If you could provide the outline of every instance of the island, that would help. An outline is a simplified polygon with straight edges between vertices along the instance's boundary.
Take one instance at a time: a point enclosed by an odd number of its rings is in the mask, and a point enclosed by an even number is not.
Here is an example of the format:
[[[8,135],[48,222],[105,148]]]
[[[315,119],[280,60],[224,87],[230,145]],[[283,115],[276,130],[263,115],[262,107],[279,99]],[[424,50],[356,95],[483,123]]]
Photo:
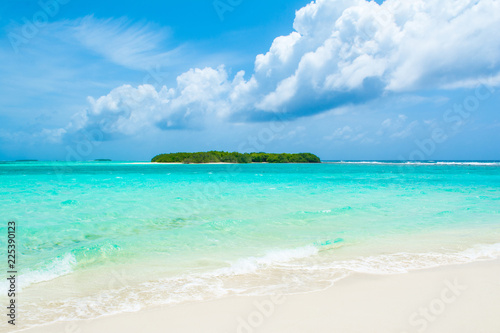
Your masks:
[[[186,153],[182,152],[176,153],[161,154],[154,157],[150,162],[157,163],[178,163],[191,164],[214,163],[321,163],[321,160],[316,155],[309,153],[299,153],[295,154],[283,153],[278,154],[274,153],[266,153],[262,152],[254,153],[244,153],[217,151],[210,151],[206,152],[202,152]]]

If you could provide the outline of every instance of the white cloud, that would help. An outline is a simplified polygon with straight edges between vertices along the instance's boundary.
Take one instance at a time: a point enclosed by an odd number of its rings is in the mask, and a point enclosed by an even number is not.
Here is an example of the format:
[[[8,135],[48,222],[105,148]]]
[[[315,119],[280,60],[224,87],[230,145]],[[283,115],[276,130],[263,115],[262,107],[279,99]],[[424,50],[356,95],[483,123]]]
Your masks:
[[[88,16],[81,19],[69,23],[72,34],[80,43],[89,49],[117,64],[134,69],[149,69],[160,64],[164,64],[169,61],[171,52],[163,51],[162,46],[167,36],[166,29],[158,29],[148,24],[134,24],[124,18],[116,19],[97,19],[92,16]]]
[[[343,92],[359,89],[369,94],[371,88],[364,86],[370,78],[380,82],[384,90],[414,90],[422,88],[439,88],[467,81],[489,73],[500,73],[500,40],[490,38],[496,31],[500,31],[500,21],[496,18],[500,12],[500,3],[494,0],[432,1],[415,1],[387,0],[382,5],[362,0],[348,1],[319,0],[308,5],[297,12],[294,26],[296,30],[286,40],[281,37],[276,39],[264,62],[258,57],[256,63],[256,74],[274,72],[284,77],[277,79],[276,88],[267,94],[260,106],[264,109],[274,110],[291,108],[287,104],[297,99],[298,92],[304,90],[314,94],[315,98],[342,98]],[[284,49],[295,57],[288,56],[286,61],[280,61]],[[288,68],[292,68],[288,75],[281,72]],[[288,46],[282,45],[288,41]]]
[[[158,92],[150,85],[144,85],[134,88],[128,84],[115,89],[108,94],[97,99],[89,98],[90,108],[81,116],[84,120],[83,125],[97,125],[107,133],[119,133],[127,135],[132,135],[137,133],[143,129],[149,127],[157,121],[169,102],[168,95],[168,90],[164,89]]]
[[[330,140],[336,139],[345,140],[351,139],[351,136],[353,132],[352,128],[349,126],[345,126],[342,128],[337,128],[330,136],[326,136],[325,139]]]
[[[402,130],[392,134],[390,137],[393,138],[400,138],[398,139],[406,138],[412,135],[417,126],[419,126],[419,122],[418,121],[414,121],[409,124],[403,129]]]
[[[228,80],[228,76],[224,66],[217,68],[193,69],[177,77],[177,85],[175,89],[170,89],[165,86],[158,92],[152,85],[142,85],[136,88],[126,85],[113,89],[109,94],[96,99],[89,97],[89,109],[77,114],[65,130],[71,132],[97,128],[103,133],[111,135],[136,135],[155,128],[168,129],[193,128],[200,127],[211,120],[215,122],[228,116],[230,110],[231,100],[236,99],[245,94],[245,85],[251,85],[251,82],[242,81],[243,72],[237,74],[232,82]]]
[[[489,81],[497,84],[500,71],[500,38],[494,38],[500,29],[500,2],[496,0],[417,0],[413,1],[387,0],[381,5],[363,0],[317,0],[297,11],[292,31],[289,35],[277,37],[272,44],[269,51],[256,57],[254,73],[246,80],[244,72],[239,72],[231,79],[223,66],[218,68],[192,69],[177,78],[177,86],[158,90],[146,85],[136,88],[125,86],[115,89],[108,95],[91,102],[91,107],[83,127],[92,125],[100,116],[113,115],[112,131],[131,134],[153,125],[164,129],[200,125],[212,119],[265,119],[279,111],[292,118],[314,114],[379,97],[387,91],[417,91],[421,89],[460,88],[490,76],[496,78]],[[77,30],[83,43],[119,63],[140,67],[141,59],[148,58],[161,36],[150,32],[147,26],[128,26],[116,21],[96,21],[92,18],[85,18]],[[407,137],[416,124],[396,133],[400,137]],[[108,46],[105,42],[111,35],[116,37]]]
[[[420,122],[415,120],[409,123],[407,122],[408,118],[406,115],[401,114],[394,118],[388,118],[381,122],[379,130],[375,134],[380,137],[381,136],[387,136],[393,139],[401,139],[409,137],[414,134],[414,132],[420,124]]]
[[[399,116],[395,119],[388,118],[381,123],[381,127],[384,128],[388,128],[397,129],[401,128],[406,121],[407,120],[407,116],[403,115],[397,115]]]

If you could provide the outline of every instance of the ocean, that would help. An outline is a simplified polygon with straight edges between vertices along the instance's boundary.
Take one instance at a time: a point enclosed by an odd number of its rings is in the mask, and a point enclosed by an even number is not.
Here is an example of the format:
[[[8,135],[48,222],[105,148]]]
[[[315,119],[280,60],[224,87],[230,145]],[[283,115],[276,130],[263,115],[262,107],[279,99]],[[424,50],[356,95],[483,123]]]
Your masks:
[[[237,295],[291,294],[325,289],[357,272],[373,274],[402,274],[412,270],[498,258],[500,254],[500,162],[334,162],[318,164],[230,164],[196,165],[159,164],[135,162],[1,162],[0,167],[0,212],[3,222],[0,228],[0,248],[7,249],[7,221],[16,222],[19,329],[60,320],[86,319],[115,313]]]

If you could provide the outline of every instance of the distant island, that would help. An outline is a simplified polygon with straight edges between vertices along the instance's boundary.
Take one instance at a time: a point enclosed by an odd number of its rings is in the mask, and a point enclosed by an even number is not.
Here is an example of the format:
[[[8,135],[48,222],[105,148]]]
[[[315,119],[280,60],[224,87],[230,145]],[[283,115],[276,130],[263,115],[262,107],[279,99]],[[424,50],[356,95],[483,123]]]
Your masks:
[[[109,162],[113,160],[110,159],[95,159],[94,162]]]
[[[321,160],[316,155],[309,153],[288,154],[286,153],[277,154],[273,153],[265,153],[261,152],[257,153],[242,153],[234,152],[210,151],[208,152],[182,153],[177,153],[161,154],[154,157],[150,162],[159,163],[178,163],[191,164],[214,163],[321,163]]]

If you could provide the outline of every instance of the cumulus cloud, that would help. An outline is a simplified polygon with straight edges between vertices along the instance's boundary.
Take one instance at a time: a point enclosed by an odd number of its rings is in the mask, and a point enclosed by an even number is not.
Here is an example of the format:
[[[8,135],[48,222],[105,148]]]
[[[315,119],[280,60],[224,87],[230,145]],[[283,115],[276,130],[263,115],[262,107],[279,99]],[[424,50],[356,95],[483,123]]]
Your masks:
[[[76,115],[66,130],[70,133],[83,130],[92,130],[97,129],[110,138],[122,135],[136,135],[155,128],[167,129],[199,128],[206,124],[208,118],[215,120],[226,118],[231,110],[232,100],[245,93],[245,89],[240,85],[248,85],[242,78],[243,72],[237,74],[233,80],[229,82],[227,73],[224,66],[218,68],[192,69],[177,78],[177,85],[174,90],[164,86],[159,92],[151,85],[145,84],[136,88],[129,85],[124,85],[112,90],[109,94],[96,99],[89,97],[89,108],[83,112]]]
[[[147,85],[138,87],[122,86],[95,100],[90,98],[90,107],[81,118],[83,119],[76,128],[92,127],[106,117],[110,132],[131,135],[152,126],[162,129],[196,127],[212,120],[239,121],[264,121],[277,116],[288,119],[311,115],[351,104],[360,103],[381,96],[387,92],[416,91],[422,89],[454,89],[468,86],[487,77],[500,77],[500,39],[492,37],[500,30],[500,2],[496,0],[417,0],[413,1],[387,0],[381,5],[363,0],[316,0],[297,11],[292,31],[289,35],[276,37],[267,53],[257,55],[253,74],[248,76],[242,71],[231,77],[223,66],[217,68],[193,69],[177,77],[177,86],[160,88],[160,92]]]
[[[424,88],[441,88],[447,85],[465,82],[500,71],[500,41],[491,39],[492,34],[500,28],[500,21],[496,18],[500,10],[500,3],[494,0],[430,1],[423,0],[407,2],[399,0],[387,0],[381,5],[363,0],[351,1],[318,0],[297,11],[294,25],[295,31],[288,36],[277,38],[267,55],[257,57],[255,74],[261,81],[274,75],[272,82],[276,87],[266,94],[262,102],[257,105],[258,110],[294,112],[294,106],[306,107],[304,101],[321,102],[334,105],[354,102],[379,95],[384,91],[414,90]]]

